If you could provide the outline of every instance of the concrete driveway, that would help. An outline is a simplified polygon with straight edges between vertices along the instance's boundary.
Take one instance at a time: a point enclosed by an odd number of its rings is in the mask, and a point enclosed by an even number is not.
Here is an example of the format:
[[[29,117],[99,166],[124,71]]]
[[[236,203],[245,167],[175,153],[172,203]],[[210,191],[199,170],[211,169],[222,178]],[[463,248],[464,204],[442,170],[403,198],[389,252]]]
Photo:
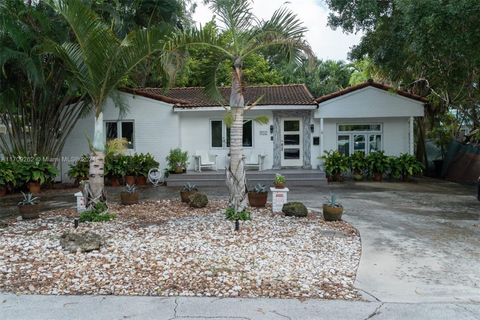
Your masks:
[[[324,190],[294,190],[290,196],[290,200],[301,200],[311,208],[320,209],[322,201],[330,192],[334,192],[345,207],[345,219],[360,230],[362,241],[362,256],[357,276],[356,285],[368,299],[387,302],[480,302],[480,202],[476,199],[475,188],[437,180],[422,179],[416,183],[353,183],[331,184]]]
[[[429,179],[421,179],[414,183],[375,183],[371,182],[357,183],[350,182],[331,184],[321,188],[293,188],[289,195],[289,200],[303,201],[309,208],[320,210],[330,192],[334,192],[345,207],[345,219],[360,230],[362,241],[362,255],[357,277],[356,286],[365,293],[365,298],[372,301],[417,303],[418,302],[480,302],[480,203],[476,198],[475,187]],[[41,195],[47,207],[58,207],[73,206],[74,200],[72,195],[76,190],[55,191],[51,190]],[[142,198],[157,199],[178,197],[177,188],[158,187],[145,189],[142,193]],[[19,195],[7,197],[0,205],[0,217],[16,213],[15,204]],[[201,188],[212,198],[227,196],[225,188]],[[118,197],[119,188],[108,188],[111,200]]]

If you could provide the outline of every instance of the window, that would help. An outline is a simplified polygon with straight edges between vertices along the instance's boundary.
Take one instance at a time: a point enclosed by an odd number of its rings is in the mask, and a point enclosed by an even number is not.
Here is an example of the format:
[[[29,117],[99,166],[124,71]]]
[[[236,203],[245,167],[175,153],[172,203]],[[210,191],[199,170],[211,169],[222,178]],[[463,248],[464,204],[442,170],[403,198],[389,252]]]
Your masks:
[[[382,124],[339,124],[337,128],[338,129],[337,140],[337,147],[338,151],[346,155],[350,155],[356,152],[362,152],[366,154],[372,151],[378,151],[382,150]]]
[[[227,128],[223,121],[219,120],[210,120],[211,132],[211,148],[217,148],[230,147],[230,128]],[[243,125],[243,147],[253,147],[253,120],[246,120]]]
[[[113,139],[120,138],[124,138],[128,142],[127,149],[134,149],[134,125],[133,121],[106,121],[106,140],[107,142]]]

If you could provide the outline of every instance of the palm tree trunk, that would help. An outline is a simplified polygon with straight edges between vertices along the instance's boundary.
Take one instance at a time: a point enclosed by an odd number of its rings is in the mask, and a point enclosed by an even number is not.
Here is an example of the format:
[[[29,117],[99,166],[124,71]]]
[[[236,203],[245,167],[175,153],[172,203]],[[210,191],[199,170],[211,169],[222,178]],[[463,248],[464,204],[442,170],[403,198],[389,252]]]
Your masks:
[[[243,155],[243,134],[244,108],[245,104],[241,84],[241,69],[240,64],[236,60],[232,80],[232,85],[230,99],[230,106],[233,117],[233,121],[231,129],[230,144],[230,163],[226,173],[227,177],[227,181],[226,181],[230,197],[229,203],[230,207],[234,208],[236,212],[242,212],[247,206],[246,176]]]
[[[89,186],[87,204],[89,208],[93,207],[96,203],[106,201],[104,190],[104,176],[105,156],[103,138],[103,113],[101,112],[95,117],[95,124],[93,144],[93,148],[90,159],[89,176]]]

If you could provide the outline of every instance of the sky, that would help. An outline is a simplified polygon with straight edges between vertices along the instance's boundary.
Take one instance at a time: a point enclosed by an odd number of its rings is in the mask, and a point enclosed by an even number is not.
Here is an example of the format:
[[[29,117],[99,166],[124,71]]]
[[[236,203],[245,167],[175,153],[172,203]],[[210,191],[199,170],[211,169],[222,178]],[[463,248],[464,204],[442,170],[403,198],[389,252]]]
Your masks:
[[[345,34],[341,29],[333,30],[327,25],[327,21],[329,12],[328,7],[320,0],[292,0],[288,1],[282,0],[256,0],[253,4],[253,8],[254,14],[263,19],[268,19],[276,9],[284,5],[298,15],[308,29],[306,38],[319,59],[346,60],[351,47],[360,41],[361,34]],[[207,6],[203,4],[201,0],[197,1],[198,6],[193,16],[194,20],[198,23],[204,24],[212,19],[213,14]]]

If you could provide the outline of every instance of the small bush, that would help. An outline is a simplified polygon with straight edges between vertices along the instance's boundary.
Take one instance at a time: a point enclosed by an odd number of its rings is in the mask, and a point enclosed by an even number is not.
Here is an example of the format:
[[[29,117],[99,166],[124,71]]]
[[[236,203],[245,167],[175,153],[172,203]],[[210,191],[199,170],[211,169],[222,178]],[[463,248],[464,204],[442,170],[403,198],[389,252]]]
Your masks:
[[[308,211],[304,204],[300,202],[289,202],[285,204],[284,203],[282,210],[283,213],[287,216],[304,217],[307,217],[308,213]]]
[[[85,211],[80,214],[80,222],[102,222],[109,221],[115,219],[115,215],[113,214],[108,213],[108,206],[103,202],[98,202],[93,209]]]
[[[240,212],[236,212],[234,208],[227,208],[225,213],[227,220],[236,221],[236,220],[243,221],[247,221],[251,220],[251,214],[249,211],[245,210]]]
[[[196,192],[190,196],[190,203],[189,201],[190,207],[197,208],[203,208],[207,206],[208,202],[208,198],[205,194]]]

